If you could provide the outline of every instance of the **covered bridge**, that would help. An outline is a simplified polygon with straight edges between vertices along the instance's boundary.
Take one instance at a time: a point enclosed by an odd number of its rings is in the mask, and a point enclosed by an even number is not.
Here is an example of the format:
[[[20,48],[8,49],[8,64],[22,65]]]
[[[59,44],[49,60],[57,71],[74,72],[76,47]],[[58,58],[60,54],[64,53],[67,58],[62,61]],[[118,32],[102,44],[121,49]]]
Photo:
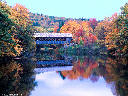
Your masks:
[[[70,44],[70,43],[72,40],[72,34],[70,33],[35,33],[34,36],[36,39],[36,44]]]

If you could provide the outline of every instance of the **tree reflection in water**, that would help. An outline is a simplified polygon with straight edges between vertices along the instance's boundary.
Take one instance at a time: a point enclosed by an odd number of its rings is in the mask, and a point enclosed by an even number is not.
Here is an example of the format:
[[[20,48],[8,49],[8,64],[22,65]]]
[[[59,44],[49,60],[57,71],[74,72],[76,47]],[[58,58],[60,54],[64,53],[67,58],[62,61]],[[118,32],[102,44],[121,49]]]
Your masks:
[[[79,79],[80,77],[80,79],[92,77],[90,79],[94,82],[98,80],[98,76],[100,75],[98,68],[99,68],[98,62],[87,57],[83,56],[84,57],[76,57],[78,58],[74,61],[73,62],[73,69],[69,71],[62,71],[61,73],[64,77],[68,77],[67,78],[72,80]]]
[[[10,59],[5,58],[1,58],[0,61],[0,95],[3,96],[8,96],[12,94],[15,96],[29,96],[30,93],[36,85],[34,74],[33,69],[34,71],[35,66],[33,62],[32,64],[32,61],[28,59],[24,59],[17,61]]]
[[[107,74],[104,75],[105,78],[108,83],[110,83],[114,82],[113,89],[112,89],[115,95],[116,94],[118,96],[128,96],[128,62],[127,58],[118,58],[114,59],[112,58],[108,58],[106,61],[106,66]]]
[[[67,78],[71,80],[81,79],[79,80],[85,79],[89,79],[93,82],[96,82],[100,76],[104,77],[104,78],[108,84],[110,84],[112,88],[111,87],[113,94],[115,94],[117,96],[128,96],[128,63],[127,58],[109,58],[111,57],[106,58],[106,60],[100,58],[96,59],[92,59],[91,57],[91,59],[88,57],[82,56],[84,57],[79,57],[74,61],[73,62],[73,69],[68,71],[63,71],[59,72],[59,73],[63,79]]]

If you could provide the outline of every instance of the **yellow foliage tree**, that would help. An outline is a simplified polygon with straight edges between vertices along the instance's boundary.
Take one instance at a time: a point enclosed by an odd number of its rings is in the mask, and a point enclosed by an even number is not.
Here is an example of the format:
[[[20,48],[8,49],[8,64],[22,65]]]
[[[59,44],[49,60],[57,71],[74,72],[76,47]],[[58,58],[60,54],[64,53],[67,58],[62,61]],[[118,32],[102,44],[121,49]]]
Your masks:
[[[14,20],[15,23],[19,25],[24,27],[24,28],[28,27],[26,26],[32,23],[31,22],[29,18],[29,10],[24,6],[19,4],[15,4],[15,6],[13,6],[11,10],[11,15],[10,13],[9,18]]]

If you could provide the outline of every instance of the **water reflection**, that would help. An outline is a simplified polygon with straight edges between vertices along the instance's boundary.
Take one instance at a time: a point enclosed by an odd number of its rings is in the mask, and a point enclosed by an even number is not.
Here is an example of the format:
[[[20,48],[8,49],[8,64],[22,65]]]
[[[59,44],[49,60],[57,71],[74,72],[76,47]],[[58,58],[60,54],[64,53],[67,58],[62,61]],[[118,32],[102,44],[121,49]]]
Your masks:
[[[95,61],[91,57],[91,59],[87,57],[83,57],[73,62],[73,64],[74,66],[72,70],[68,71],[60,71],[62,77],[63,75],[63,78],[67,78],[71,80],[75,80],[79,79],[81,80],[85,79],[89,79],[93,82],[98,82],[99,78],[102,77],[104,78],[107,83],[111,85],[111,89],[114,95],[119,96],[127,96],[128,94],[128,65],[127,58],[111,58],[109,57],[105,60],[101,60],[103,59],[99,58]]]
[[[98,62],[95,61],[87,57],[81,56],[83,57],[77,57],[76,61],[73,61],[73,69],[70,71],[62,71],[61,73],[63,76],[68,78],[69,79],[74,80],[80,78],[80,79],[92,77],[91,80],[96,81],[94,80],[98,80],[98,76],[100,75],[98,71],[99,66],[98,68]]]
[[[0,58],[0,95],[3,96],[29,96],[31,91],[33,90],[36,85],[33,69],[35,68],[35,66],[32,62],[32,61],[28,59],[24,59],[17,61],[7,58]]]
[[[30,58],[17,60],[6,58],[0,58],[0,94],[6,94],[2,96],[5,96],[9,94],[18,94],[18,96],[116,96],[127,96],[128,94],[128,63],[127,58],[119,58],[92,56],[69,56],[60,54],[55,51],[51,51],[50,53],[48,52],[37,53],[36,58]]]
[[[78,80],[71,80],[67,78],[64,81],[56,72],[52,71],[54,72],[49,72],[43,73],[36,75],[36,80],[38,83],[38,87],[35,88],[35,91],[32,91],[32,95],[30,96],[113,96],[113,95],[109,87],[110,86],[106,87],[106,83],[104,79],[101,76],[98,81],[94,83],[89,80],[90,79]]]
[[[38,73],[52,71],[59,71],[68,70],[72,70],[73,66],[71,58],[67,56],[68,57],[63,56],[59,54],[55,51],[51,50],[53,51],[50,50],[50,53],[45,51],[39,51],[41,52],[37,53],[36,58],[36,66],[35,71]]]
[[[106,65],[107,74],[104,75],[105,78],[108,83],[114,82],[112,90],[115,95],[122,96],[128,96],[128,61],[127,61],[128,59],[126,58],[120,58],[112,59],[114,58],[109,58],[106,60],[106,64],[105,67]]]
[[[59,68],[55,68],[56,70],[47,70],[47,72],[45,73],[38,74],[38,76],[36,78],[39,84],[43,81],[44,83],[47,79],[50,82],[44,85],[46,86],[42,85],[42,86],[45,91],[44,93],[42,92],[41,94],[45,94],[47,92],[44,87],[48,87],[50,83],[51,87],[53,85],[59,86],[57,84],[58,84],[57,82],[62,82],[60,81],[66,82],[67,80],[71,82],[68,85],[69,85],[73,86],[70,90],[72,91],[69,91],[73,93],[72,89],[74,89],[77,84],[79,84],[83,82],[87,83],[91,82],[92,84],[92,86],[96,86],[94,90],[94,88],[90,88],[91,84],[87,87],[86,85],[87,89],[83,85],[83,87],[79,87],[76,92],[77,92],[80,94],[78,95],[74,92],[74,94],[70,95],[63,92],[63,94],[66,94],[66,96],[70,96],[75,95],[73,96],[80,96],[84,95],[91,96],[115,96],[113,95],[120,96],[127,96],[128,88],[127,81],[128,83],[127,72],[127,59],[125,58],[114,58],[106,57],[100,56],[102,57],[90,56],[69,56],[64,55],[59,57],[61,57],[61,59],[63,58],[64,60],[69,60],[69,62],[71,62],[73,66],[72,69],[68,70],[64,69],[65,70],[59,70]],[[105,93],[98,92],[101,94],[99,95],[97,92],[93,91],[98,89],[100,84],[104,84],[101,86],[100,87],[100,88],[105,90],[105,91],[101,91]],[[52,90],[56,91],[51,94],[57,93],[54,95],[56,96],[65,96],[65,95],[60,94],[57,90],[53,89],[51,89],[52,92]],[[81,91],[81,88],[85,89],[85,91],[87,90],[89,90],[85,94],[79,95],[82,93],[78,92]],[[59,77],[59,81],[55,80],[57,83],[53,82],[52,78],[55,77],[54,79],[56,79],[57,77],[55,76],[61,76]],[[71,88],[69,87],[65,87],[66,85],[63,85],[63,86],[65,89],[64,90]],[[91,92],[95,92],[95,94],[92,94],[88,93],[90,91]],[[103,86],[109,90],[109,91],[108,91],[103,88],[102,86]],[[48,78],[46,79],[42,79],[43,78],[47,77],[48,74]],[[55,65],[51,67],[54,69]],[[74,86],[72,83],[72,82],[75,82]],[[60,87],[58,89],[58,90],[61,89],[62,86]],[[36,94],[34,90],[33,94]],[[49,77],[49,74],[52,74],[52,76],[50,75]],[[53,71],[54,72],[49,72],[49,71]],[[39,88],[41,86],[39,85],[38,85]],[[58,58],[59,56],[58,54],[57,54]],[[38,81],[39,79],[40,77],[40,81]],[[40,91],[38,89],[38,88],[36,90]],[[48,95],[46,96],[50,96],[52,95]],[[99,83],[99,85],[96,84]],[[54,55],[55,56],[56,58],[56,55]],[[105,87],[108,86],[110,87]],[[52,65],[54,65],[53,63]],[[110,89],[111,91],[110,93]],[[53,94],[52,96],[54,96]],[[67,58],[68,56],[68,59]],[[59,58],[58,59],[59,61]],[[78,82],[80,83],[77,83]]]

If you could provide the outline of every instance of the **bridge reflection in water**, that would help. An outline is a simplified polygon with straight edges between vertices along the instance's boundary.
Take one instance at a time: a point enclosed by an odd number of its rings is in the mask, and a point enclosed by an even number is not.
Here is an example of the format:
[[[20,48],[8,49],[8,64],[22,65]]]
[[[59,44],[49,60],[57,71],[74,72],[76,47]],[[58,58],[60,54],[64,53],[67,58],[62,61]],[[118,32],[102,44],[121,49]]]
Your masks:
[[[38,73],[40,73],[52,71],[59,71],[72,70],[73,66],[54,66],[56,67],[51,67],[39,68],[35,68],[35,71]]]
[[[35,71],[38,73],[46,72],[51,71],[61,71],[68,70],[72,70],[73,66],[71,62],[72,61],[66,60],[45,60],[43,61],[37,61]]]

